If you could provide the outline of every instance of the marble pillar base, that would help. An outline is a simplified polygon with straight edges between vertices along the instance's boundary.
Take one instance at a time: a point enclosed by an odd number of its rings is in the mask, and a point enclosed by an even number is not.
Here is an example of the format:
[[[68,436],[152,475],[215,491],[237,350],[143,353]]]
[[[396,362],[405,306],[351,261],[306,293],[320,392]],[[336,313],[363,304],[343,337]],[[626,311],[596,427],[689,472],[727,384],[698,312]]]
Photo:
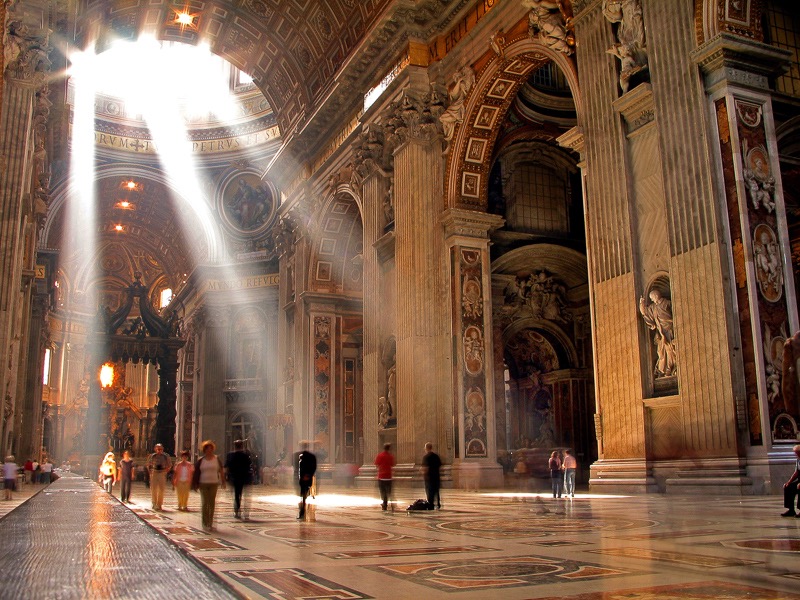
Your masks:
[[[484,462],[460,461],[452,465],[451,473],[453,484],[453,488],[469,491],[475,491],[496,488],[502,488],[504,485],[504,478],[502,468],[498,463]]]
[[[591,465],[589,482],[590,492],[607,493],[654,493],[659,491],[657,483],[646,461],[642,459],[601,459]]]

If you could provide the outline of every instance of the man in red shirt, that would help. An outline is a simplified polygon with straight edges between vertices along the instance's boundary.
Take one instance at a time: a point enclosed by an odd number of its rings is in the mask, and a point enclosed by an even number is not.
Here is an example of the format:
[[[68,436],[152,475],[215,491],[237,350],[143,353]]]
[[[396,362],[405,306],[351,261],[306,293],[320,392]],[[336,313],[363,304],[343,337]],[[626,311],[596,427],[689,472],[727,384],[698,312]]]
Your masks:
[[[392,469],[395,464],[395,457],[390,453],[391,445],[386,442],[383,452],[378,454],[374,462],[377,467],[377,476],[380,493],[382,501],[382,510],[386,511],[392,491]],[[394,504],[392,504],[392,510],[394,510]]]

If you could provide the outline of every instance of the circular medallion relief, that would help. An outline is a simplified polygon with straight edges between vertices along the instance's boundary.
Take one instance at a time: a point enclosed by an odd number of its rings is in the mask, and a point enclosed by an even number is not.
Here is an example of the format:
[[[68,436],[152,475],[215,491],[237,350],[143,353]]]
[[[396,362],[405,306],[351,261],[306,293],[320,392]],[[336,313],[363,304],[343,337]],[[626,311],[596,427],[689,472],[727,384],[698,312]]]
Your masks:
[[[232,177],[224,184],[219,207],[220,213],[228,226],[239,233],[255,233],[264,231],[273,219],[276,208],[276,194],[272,186],[261,180],[255,173],[241,173]]]

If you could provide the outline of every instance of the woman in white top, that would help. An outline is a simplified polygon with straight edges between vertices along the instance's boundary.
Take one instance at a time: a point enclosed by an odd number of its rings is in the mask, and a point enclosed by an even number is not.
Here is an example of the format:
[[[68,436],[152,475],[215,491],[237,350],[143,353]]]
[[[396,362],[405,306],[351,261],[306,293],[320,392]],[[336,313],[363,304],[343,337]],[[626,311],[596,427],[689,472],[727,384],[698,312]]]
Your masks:
[[[222,463],[215,454],[215,443],[208,440],[203,442],[201,447],[204,454],[196,463],[193,481],[193,489],[199,489],[201,497],[202,523],[204,531],[214,531],[213,522],[217,490],[219,486],[226,488]]]

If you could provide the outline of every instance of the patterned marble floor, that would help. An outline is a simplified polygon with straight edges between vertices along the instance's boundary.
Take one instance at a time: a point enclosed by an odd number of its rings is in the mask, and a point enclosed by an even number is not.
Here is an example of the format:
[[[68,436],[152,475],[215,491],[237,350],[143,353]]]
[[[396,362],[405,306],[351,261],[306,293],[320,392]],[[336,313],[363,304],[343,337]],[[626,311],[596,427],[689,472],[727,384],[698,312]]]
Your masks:
[[[221,491],[217,509],[217,531],[207,535],[201,531],[198,494],[191,494],[189,514],[176,511],[174,497],[169,494],[162,513],[150,511],[149,490],[135,486],[131,509],[187,552],[230,582],[247,597],[288,600],[294,598],[356,599],[432,598],[483,599],[569,598],[574,600],[723,598],[728,599],[800,599],[800,519],[780,518],[782,500],[777,497],[715,498],[648,496],[599,496],[579,493],[575,499],[554,500],[544,494],[523,496],[443,491],[443,510],[411,514],[399,509],[421,495],[420,490],[398,490],[396,511],[382,512],[374,490],[337,490],[321,486],[310,521],[296,521],[296,499],[289,490],[255,487],[251,496],[249,521],[234,520],[229,495]]]

